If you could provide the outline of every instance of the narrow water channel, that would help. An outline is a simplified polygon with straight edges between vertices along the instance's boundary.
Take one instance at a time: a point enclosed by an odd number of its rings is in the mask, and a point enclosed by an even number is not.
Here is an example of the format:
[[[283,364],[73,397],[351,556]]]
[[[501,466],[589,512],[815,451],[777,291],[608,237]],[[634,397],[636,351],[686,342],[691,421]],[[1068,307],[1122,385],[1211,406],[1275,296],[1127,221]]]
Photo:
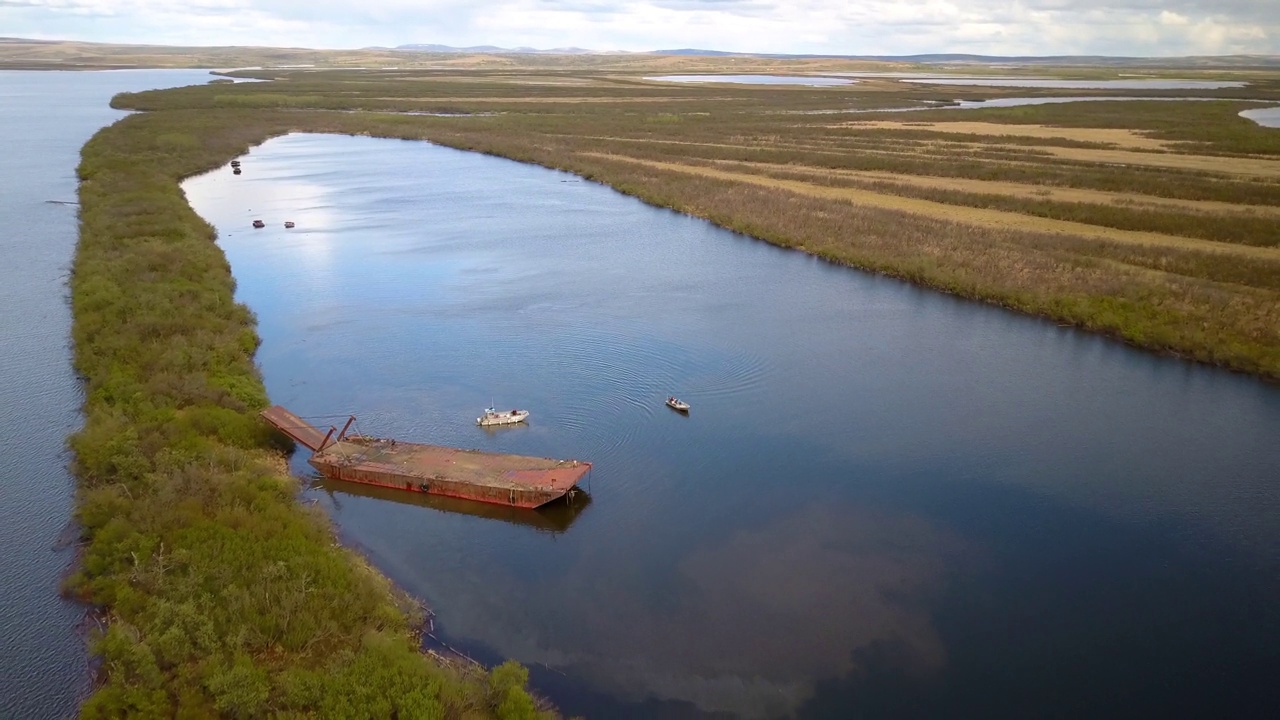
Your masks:
[[[67,469],[66,436],[80,426],[80,389],[71,367],[70,317],[65,284],[77,240],[77,168],[80,148],[98,129],[125,116],[108,105],[115,93],[204,83],[211,79],[207,70],[172,71],[52,72],[0,71],[0,134],[7,140],[0,166],[0,388],[0,581],[0,718],[71,718],[89,684],[84,647],[76,631],[85,609],[58,597],[60,579],[73,558],[67,544],[75,535],[67,532],[75,484]]]
[[[258,314],[263,344],[258,355],[272,400],[325,424],[355,413],[363,433],[490,450],[592,460],[589,503],[551,513],[526,513],[317,482],[306,493],[332,513],[345,539],[435,610],[445,639],[486,661],[512,657],[532,667],[535,685],[569,713],[601,718],[1264,716],[1280,702],[1274,639],[1280,636],[1280,389],[1252,379],[1141,352],[1074,330],[840,267],[728,232],[555,171],[414,142],[295,134],[268,142],[243,158],[242,176],[223,168],[184,184],[194,208],[217,227],[244,301]],[[489,403],[532,410],[528,425],[488,433],[474,422]],[[687,418],[662,406],[670,393],[693,404]]]

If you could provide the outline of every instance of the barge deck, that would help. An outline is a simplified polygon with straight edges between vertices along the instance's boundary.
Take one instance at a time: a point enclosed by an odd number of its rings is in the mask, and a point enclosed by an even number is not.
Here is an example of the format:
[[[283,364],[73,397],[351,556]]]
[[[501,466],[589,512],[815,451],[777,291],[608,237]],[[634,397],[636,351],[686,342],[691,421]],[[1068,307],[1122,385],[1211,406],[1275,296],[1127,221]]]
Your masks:
[[[274,406],[260,413],[266,421],[314,453],[307,462],[328,478],[415,492],[461,498],[516,507],[536,508],[568,495],[591,469],[589,462],[492,453],[379,438],[345,435],[354,421],[354,415],[340,433],[331,427],[327,434],[281,406]]]

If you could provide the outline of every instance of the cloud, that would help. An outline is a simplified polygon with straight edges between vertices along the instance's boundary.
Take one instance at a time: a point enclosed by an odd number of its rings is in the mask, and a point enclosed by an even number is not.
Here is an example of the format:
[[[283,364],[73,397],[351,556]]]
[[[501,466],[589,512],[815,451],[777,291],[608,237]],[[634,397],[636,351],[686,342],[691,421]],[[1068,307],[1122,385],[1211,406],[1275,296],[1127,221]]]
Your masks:
[[[163,44],[246,44],[344,48],[424,42],[552,47],[573,45],[598,49],[647,50],[688,46],[745,51],[850,54],[907,54],[927,52],[968,52],[988,54],[1095,54],[1160,55],[1248,53],[1280,54],[1280,16],[1271,0],[762,0],[369,0],[361,3],[313,0],[0,0],[0,24],[6,35]]]
[[[634,702],[652,699],[690,703],[704,711],[758,719],[789,716],[813,695],[815,683],[874,670],[915,678],[930,678],[946,668],[947,649],[933,622],[932,607],[954,575],[967,573],[983,554],[952,533],[921,518],[857,506],[829,507],[813,505],[687,550],[668,565],[660,554],[651,558],[658,576],[617,565],[618,553],[643,540],[621,532],[610,547],[591,547],[556,582],[491,571],[452,604],[435,606],[455,634],[484,643],[503,656],[557,668],[603,692]],[[506,598],[522,598],[515,613]]]

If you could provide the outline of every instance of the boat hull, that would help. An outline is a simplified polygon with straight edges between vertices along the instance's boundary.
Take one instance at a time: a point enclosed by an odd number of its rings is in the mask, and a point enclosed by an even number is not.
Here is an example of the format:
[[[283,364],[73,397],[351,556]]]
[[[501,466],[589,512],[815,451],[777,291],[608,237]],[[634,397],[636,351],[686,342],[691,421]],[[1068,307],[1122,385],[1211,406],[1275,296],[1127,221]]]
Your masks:
[[[328,478],[377,486],[525,508],[535,508],[559,499],[571,491],[590,469],[590,464],[578,461],[486,453],[476,451],[386,440],[337,442],[314,454],[307,462]]]
[[[277,406],[263,411],[262,416],[289,437],[314,452],[307,462],[327,478],[368,485],[524,508],[537,508],[576,492],[575,488],[591,469],[589,462],[492,453],[362,436],[345,437],[334,429],[324,433],[289,411]]]
[[[525,421],[529,415],[529,411],[512,410],[514,411],[499,413],[489,413],[477,419],[477,424],[484,427],[517,424]]]

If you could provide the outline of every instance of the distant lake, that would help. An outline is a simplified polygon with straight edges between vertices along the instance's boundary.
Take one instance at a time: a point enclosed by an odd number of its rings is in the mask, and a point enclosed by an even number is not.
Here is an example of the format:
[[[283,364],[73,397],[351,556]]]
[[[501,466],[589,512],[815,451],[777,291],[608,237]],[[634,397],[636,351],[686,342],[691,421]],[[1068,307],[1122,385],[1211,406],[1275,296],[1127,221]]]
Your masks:
[[[1239,113],[1241,116],[1251,120],[1265,127],[1280,128],[1280,107],[1273,107],[1271,108],[1265,108],[1246,110]]]
[[[961,78],[941,77],[925,78],[903,77],[902,82],[942,85],[955,85],[1032,88],[1165,90],[1190,89],[1204,90],[1246,87],[1248,82],[1164,79],[1086,80],[1035,79],[1031,78]]]
[[[792,111],[796,114],[841,114],[907,112],[934,110],[998,108],[1079,102],[1133,101],[1184,102],[1214,101],[1218,98],[1188,97],[1136,97],[1114,96],[1070,96],[1068,97],[1006,97],[983,100],[959,100],[951,104],[946,104],[936,101],[928,101],[930,105],[909,107],[858,109],[831,109],[804,111]],[[1280,127],[1280,108],[1263,108],[1239,112],[1240,116],[1267,127]],[[1270,101],[1250,101],[1254,102],[1272,102]]]
[[[183,184],[193,207],[216,227],[237,281],[237,294],[259,317],[261,368],[272,399],[327,427],[354,412],[364,433],[489,450],[591,460],[590,501],[539,514],[321,481],[305,493],[335,518],[343,538],[438,612],[437,627],[448,642],[490,663],[511,657],[529,665],[535,686],[569,714],[597,718],[1272,718],[1280,700],[1280,612],[1280,386],[1150,353],[1069,328],[849,269],[750,239],[552,170],[411,141],[291,134],[244,155],[242,176],[222,168]],[[485,432],[473,420],[489,402],[532,411],[528,426]],[[693,404],[687,418],[662,405],[670,393]]]
[[[65,285],[77,239],[77,168],[81,146],[100,128],[126,116],[108,105],[115,93],[204,83],[214,78],[206,70],[180,70],[81,72],[0,70],[0,131],[7,141],[0,169],[0,253],[0,385],[5,389],[0,407],[0,587],[5,595],[0,605],[0,718],[70,718],[90,685],[85,650],[76,628],[86,609],[59,598],[59,583],[73,556],[58,539],[70,521],[75,481],[67,471],[66,436],[82,425],[80,384],[70,365],[70,316]]]
[[[663,76],[644,77],[644,79],[653,81],[699,83],[727,83],[750,84],[815,86],[813,87],[850,85],[857,81],[848,78],[760,75],[669,75]]]
[[[1021,76],[944,74],[925,72],[877,72],[868,71],[864,72],[836,72],[822,73],[826,75],[841,77],[903,79],[907,78],[922,79],[933,79],[937,78],[946,79],[1021,79]]]

